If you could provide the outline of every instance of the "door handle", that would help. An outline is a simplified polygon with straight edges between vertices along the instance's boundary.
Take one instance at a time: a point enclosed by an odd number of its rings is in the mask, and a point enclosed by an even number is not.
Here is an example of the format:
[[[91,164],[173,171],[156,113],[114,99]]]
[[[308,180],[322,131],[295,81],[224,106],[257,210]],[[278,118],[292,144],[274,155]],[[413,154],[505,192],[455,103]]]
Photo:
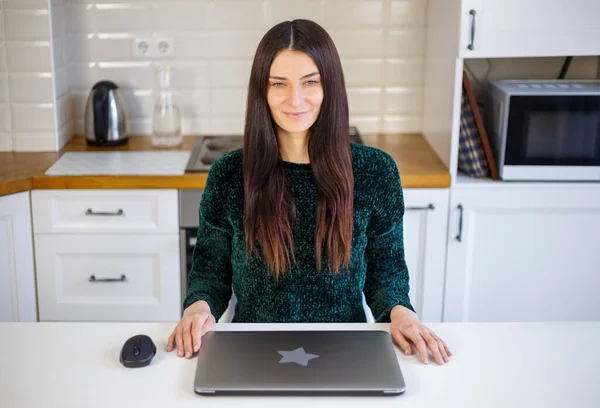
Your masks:
[[[463,217],[463,208],[462,204],[459,204],[457,207],[459,211],[459,228],[458,233],[455,238],[458,242],[461,242],[462,241],[462,237]]]
[[[434,210],[435,208],[434,204],[430,203],[426,206],[418,206],[406,207],[406,210]]]
[[[118,278],[96,278],[94,274],[89,277],[89,282],[93,283],[96,282],[123,282],[126,280],[126,276],[123,274]]]
[[[470,50],[474,50],[475,31],[476,21],[476,11],[472,9],[471,9],[469,13],[471,17],[471,23],[470,28],[471,28],[470,33],[471,39],[470,37],[470,42],[467,48]]]
[[[120,216],[124,215],[124,211],[122,209],[118,209],[118,211],[114,212],[96,212],[89,208],[88,208],[84,215],[91,216]]]

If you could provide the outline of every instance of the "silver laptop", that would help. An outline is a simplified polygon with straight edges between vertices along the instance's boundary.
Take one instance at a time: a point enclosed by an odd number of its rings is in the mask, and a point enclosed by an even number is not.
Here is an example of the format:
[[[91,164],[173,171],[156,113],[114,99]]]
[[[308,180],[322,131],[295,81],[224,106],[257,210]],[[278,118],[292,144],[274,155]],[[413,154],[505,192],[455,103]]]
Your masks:
[[[369,331],[213,331],[203,337],[198,357],[194,388],[196,393],[204,395],[305,395],[309,394],[330,395],[398,395],[404,393],[405,385],[390,334],[385,331],[373,330]]]

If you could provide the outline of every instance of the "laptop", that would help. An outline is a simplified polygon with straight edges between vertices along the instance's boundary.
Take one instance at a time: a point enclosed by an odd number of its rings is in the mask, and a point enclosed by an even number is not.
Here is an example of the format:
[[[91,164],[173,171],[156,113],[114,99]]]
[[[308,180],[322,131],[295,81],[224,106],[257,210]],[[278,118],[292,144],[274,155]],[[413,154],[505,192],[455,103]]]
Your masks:
[[[204,335],[198,356],[194,387],[195,392],[202,395],[398,395],[405,392],[405,384],[390,334],[381,330],[364,331],[214,331]]]

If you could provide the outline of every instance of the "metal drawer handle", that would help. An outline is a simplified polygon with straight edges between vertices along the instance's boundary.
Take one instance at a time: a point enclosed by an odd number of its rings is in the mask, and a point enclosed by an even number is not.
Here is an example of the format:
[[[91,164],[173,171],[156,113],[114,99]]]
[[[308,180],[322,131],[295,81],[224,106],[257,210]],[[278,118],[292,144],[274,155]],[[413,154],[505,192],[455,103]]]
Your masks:
[[[470,50],[474,50],[475,30],[476,20],[475,22],[476,11],[474,10],[470,10],[471,20],[471,36],[470,43],[467,48]]]
[[[425,206],[420,206],[406,207],[406,210],[434,210],[435,208],[434,204],[430,203],[429,205]]]
[[[462,240],[462,236],[463,218],[463,207],[460,203],[457,207],[460,213],[459,218],[459,230],[457,236],[454,238],[459,242],[463,241]]]
[[[123,216],[125,212],[121,209],[117,209],[119,210],[115,212],[96,212],[91,209],[88,208],[86,212],[85,211],[85,215],[92,216]]]
[[[122,282],[126,281],[126,277],[123,273],[120,277],[121,278],[96,278],[95,275],[91,275],[89,279],[89,282],[93,282],[91,283],[98,282]]]

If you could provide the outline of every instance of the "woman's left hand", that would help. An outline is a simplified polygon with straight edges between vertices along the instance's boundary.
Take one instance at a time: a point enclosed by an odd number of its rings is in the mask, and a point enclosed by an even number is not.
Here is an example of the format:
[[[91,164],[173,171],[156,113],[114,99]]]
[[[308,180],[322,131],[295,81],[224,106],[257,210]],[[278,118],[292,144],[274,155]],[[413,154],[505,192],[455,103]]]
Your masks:
[[[409,339],[415,344],[421,360],[424,364],[428,364],[427,351],[427,346],[431,351],[433,356],[438,365],[442,365],[449,362],[449,358],[452,354],[446,343],[432,331],[420,322],[416,313],[404,306],[398,305],[392,309],[390,314],[391,322],[390,331],[394,340],[407,356],[412,354],[412,350]]]

